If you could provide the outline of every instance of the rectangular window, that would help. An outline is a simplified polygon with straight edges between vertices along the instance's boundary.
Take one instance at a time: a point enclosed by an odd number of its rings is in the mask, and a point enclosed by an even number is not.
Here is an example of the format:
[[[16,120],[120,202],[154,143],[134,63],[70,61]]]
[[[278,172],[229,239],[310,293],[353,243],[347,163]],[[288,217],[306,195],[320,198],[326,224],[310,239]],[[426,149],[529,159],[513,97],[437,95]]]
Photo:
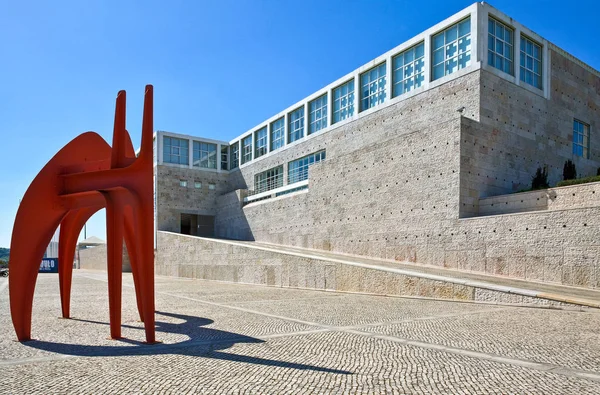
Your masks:
[[[308,179],[308,169],[312,164],[317,163],[325,159],[325,150],[295,160],[288,163],[288,184],[292,184],[301,181]]]
[[[241,164],[244,164],[252,160],[252,134],[250,134],[242,140],[242,153]]]
[[[309,126],[308,135],[316,132],[327,127],[327,99],[328,101],[327,94],[325,94],[320,97],[314,100],[309,103]]]
[[[386,66],[385,62],[380,65],[360,75],[361,95],[360,111],[366,110],[384,102],[386,93],[385,91],[386,79]]]
[[[393,59],[393,97],[396,97],[404,93],[406,93],[421,86],[424,80],[424,42],[417,45],[397,55]]]
[[[194,188],[197,189],[201,189],[202,187],[202,183],[197,181],[195,181],[194,184]]]
[[[267,128],[266,126],[261,129],[255,132],[255,153],[254,158],[257,158],[267,153]]]
[[[345,119],[352,117],[354,114],[354,80],[351,80],[346,83],[338,87],[333,90],[333,119],[332,123],[336,123]]]
[[[513,48],[514,33],[513,29],[502,23],[492,18],[489,18],[488,27],[488,64],[508,74],[514,75],[513,64],[513,59],[514,55]]]
[[[273,151],[278,149],[284,146],[285,142],[285,118],[283,117],[271,123],[270,127],[271,139],[271,145],[270,150]]]
[[[214,190],[216,189],[216,185],[212,183],[209,183],[208,185],[208,189],[210,190]]]
[[[185,180],[179,180],[179,183],[180,187],[187,187],[187,181]]]
[[[578,156],[589,159],[590,138],[590,125],[589,125],[578,120],[574,120],[573,133],[573,155]]]
[[[541,46],[528,38],[524,36],[521,36],[520,53],[520,80],[539,89],[543,89],[542,84],[542,50]]]
[[[172,163],[185,165],[189,165],[189,144],[188,140],[164,136],[163,139],[163,162],[168,163]]]
[[[224,170],[228,170],[229,158],[229,147],[227,146],[222,146],[221,149],[221,169]]]
[[[470,17],[449,27],[443,31],[433,36],[432,41],[432,81],[453,73],[461,69],[468,67],[471,63],[471,32]]]
[[[230,146],[231,152],[231,159],[230,157],[231,162],[230,169],[232,170],[238,167],[239,165],[239,142],[235,142]]]
[[[217,167],[217,145],[213,144],[194,141],[193,144],[193,167],[216,169]]]
[[[289,123],[288,128],[289,132],[288,139],[288,143],[291,143],[303,137],[304,135],[304,107],[301,107],[296,110],[288,114],[289,119]]]
[[[255,175],[255,186],[254,194],[256,194],[277,188],[283,186],[283,166],[280,166],[270,169]]]

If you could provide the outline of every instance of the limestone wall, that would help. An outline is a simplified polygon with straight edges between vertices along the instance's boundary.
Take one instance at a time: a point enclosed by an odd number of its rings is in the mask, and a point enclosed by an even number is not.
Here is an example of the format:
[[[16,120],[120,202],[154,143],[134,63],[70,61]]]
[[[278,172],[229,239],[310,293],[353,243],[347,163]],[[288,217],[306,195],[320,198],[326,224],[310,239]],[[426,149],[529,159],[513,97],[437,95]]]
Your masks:
[[[600,163],[600,144],[593,134],[600,126],[600,78],[557,52],[549,51],[551,73],[550,98],[547,99],[486,71],[481,71],[480,122],[465,122],[465,129],[461,144],[461,173],[465,187],[463,215],[477,214],[477,199],[505,194],[531,187],[532,178],[538,167],[547,168],[550,185],[554,185],[562,179],[563,166],[566,160],[574,160],[579,177],[595,175]],[[575,118],[590,125],[591,132],[590,159],[574,156],[572,152],[573,124]]]
[[[80,268],[83,269],[100,270],[107,271],[107,245],[100,245],[95,247],[79,250]],[[131,272],[131,267],[129,258],[125,245],[123,251],[123,261],[122,268],[123,272]]]
[[[156,203],[157,211],[157,229],[176,232],[180,232],[180,213],[215,216],[217,210],[218,198],[229,190],[228,173],[221,173],[169,166],[170,165],[160,165],[155,167],[157,183]],[[182,179],[188,182],[186,187],[179,186]],[[201,188],[195,188],[195,182],[201,182]],[[209,184],[215,185],[215,189],[209,189]]]
[[[544,210],[565,210],[570,209],[596,207],[600,206],[600,182],[592,183],[546,189],[484,198],[479,200],[479,215],[493,215]]]

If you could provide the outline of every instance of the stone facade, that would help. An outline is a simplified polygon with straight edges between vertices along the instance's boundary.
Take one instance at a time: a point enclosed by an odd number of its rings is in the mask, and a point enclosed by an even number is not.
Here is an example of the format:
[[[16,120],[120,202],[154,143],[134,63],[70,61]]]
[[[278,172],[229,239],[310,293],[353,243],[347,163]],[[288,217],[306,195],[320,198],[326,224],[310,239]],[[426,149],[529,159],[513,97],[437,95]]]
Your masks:
[[[79,269],[101,270],[107,270],[107,245],[100,245],[94,247],[78,250],[79,258]],[[123,255],[122,272],[131,272],[131,267],[129,257],[125,245],[123,248]]]
[[[331,125],[324,131],[306,137],[228,172],[208,172],[157,164],[157,229],[177,232],[180,213],[215,215],[215,236],[225,238],[256,241],[401,261],[407,261],[491,274],[591,288],[600,288],[600,226],[597,184],[551,189],[547,191],[508,195],[529,187],[537,167],[546,167],[551,185],[560,180],[564,163],[568,158],[575,162],[579,176],[595,175],[600,163],[600,144],[592,135],[589,158],[572,155],[573,119],[583,120],[594,131],[600,128],[600,74],[544,40],[544,90],[537,90],[480,62],[450,78],[407,96],[389,99],[385,105],[371,109],[348,121]],[[247,191],[255,189],[255,174],[282,165],[287,184],[288,162],[325,149],[327,160],[310,166],[307,190],[265,200],[247,201]],[[192,180],[217,184],[214,191],[193,191]],[[182,177],[190,181],[187,188],[178,187]],[[478,33],[479,46],[487,37],[485,31]],[[477,4],[480,15],[489,6]],[[157,249],[169,248],[158,239]],[[476,57],[487,59],[483,51]]]

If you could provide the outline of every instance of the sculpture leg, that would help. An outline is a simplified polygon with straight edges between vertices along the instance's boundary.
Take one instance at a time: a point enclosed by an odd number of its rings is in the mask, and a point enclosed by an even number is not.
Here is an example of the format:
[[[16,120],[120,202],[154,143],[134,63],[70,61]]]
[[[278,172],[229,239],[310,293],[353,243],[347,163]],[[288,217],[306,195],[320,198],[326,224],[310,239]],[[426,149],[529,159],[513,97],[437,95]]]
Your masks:
[[[148,208],[152,209],[152,202],[150,202],[150,207],[138,198],[138,204],[135,205],[136,241],[140,247],[139,252],[139,261],[141,264],[139,267],[139,279],[140,291],[142,299],[144,323],[147,343],[155,343],[155,314],[154,291],[154,267],[153,230],[152,223],[146,219],[148,218],[147,212]]]
[[[59,285],[61,301],[62,318],[70,318],[70,302],[73,262],[78,237],[84,225],[94,213],[100,209],[95,207],[88,207],[86,208],[70,211],[63,219],[61,223],[59,242]]]
[[[122,289],[122,264],[123,242],[123,207],[114,198],[110,192],[102,192],[106,200],[107,240],[107,261],[108,283],[109,306],[110,328],[111,338],[116,339],[121,338],[121,311]]]
[[[127,206],[125,209],[125,229],[124,236],[131,265],[138,311],[140,321],[144,322],[142,297],[140,287],[140,276],[139,272],[141,263],[139,260],[139,255],[137,251],[138,246],[136,245],[135,240],[133,210],[131,206]]]

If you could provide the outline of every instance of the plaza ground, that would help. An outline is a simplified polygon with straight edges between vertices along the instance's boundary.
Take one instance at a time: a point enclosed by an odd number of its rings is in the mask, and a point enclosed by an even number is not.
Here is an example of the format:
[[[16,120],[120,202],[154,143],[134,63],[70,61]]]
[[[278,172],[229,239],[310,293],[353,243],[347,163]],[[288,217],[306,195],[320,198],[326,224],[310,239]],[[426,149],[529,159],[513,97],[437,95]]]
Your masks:
[[[351,393],[378,394],[390,393],[431,394],[600,394],[600,309],[554,309],[314,291],[160,277],[156,279],[157,338],[163,343],[145,346],[142,325],[138,320],[131,276],[125,275],[123,297],[123,340],[109,340],[106,273],[97,271],[76,270],[73,279],[72,320],[61,319],[57,274],[39,274],[34,302],[32,342],[17,343],[9,313],[7,279],[0,279],[0,394],[33,393],[92,393],[321,394]]]

